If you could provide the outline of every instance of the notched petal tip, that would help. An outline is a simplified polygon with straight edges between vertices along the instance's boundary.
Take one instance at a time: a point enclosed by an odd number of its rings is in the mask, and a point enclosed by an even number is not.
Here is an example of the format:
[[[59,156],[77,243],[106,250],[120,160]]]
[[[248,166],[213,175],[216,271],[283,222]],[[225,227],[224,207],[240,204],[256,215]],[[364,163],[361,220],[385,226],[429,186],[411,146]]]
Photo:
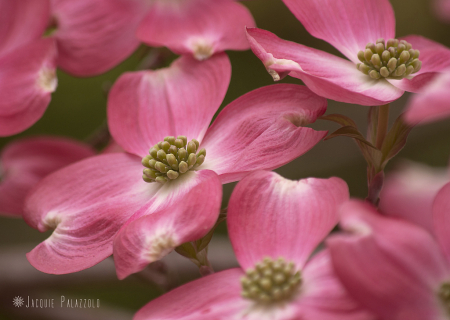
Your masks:
[[[150,263],[161,259],[172,251],[175,247],[179,245],[179,244],[169,232],[163,232],[159,231],[161,232],[156,232],[156,234],[152,236],[148,236],[146,239],[146,249],[142,253],[142,258]]]
[[[55,69],[46,67],[44,66],[39,72],[37,81],[37,85],[45,92],[53,92],[57,89],[58,82]]]
[[[190,46],[192,50],[194,58],[200,61],[201,61],[205,60],[211,57],[215,52],[214,45],[210,40],[201,38],[197,38],[197,39],[189,41],[191,42]]]
[[[302,127],[310,123],[307,118],[300,114],[289,113],[289,114],[282,115],[284,119],[290,122],[297,127]]]

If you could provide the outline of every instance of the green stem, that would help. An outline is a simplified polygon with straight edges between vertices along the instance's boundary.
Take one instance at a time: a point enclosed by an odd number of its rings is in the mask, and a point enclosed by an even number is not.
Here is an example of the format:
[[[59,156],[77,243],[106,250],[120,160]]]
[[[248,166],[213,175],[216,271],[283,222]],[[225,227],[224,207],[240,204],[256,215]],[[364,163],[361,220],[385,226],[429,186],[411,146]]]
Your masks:
[[[379,202],[379,195],[383,186],[384,176],[383,169],[381,169],[381,163],[380,163],[377,170],[377,165],[368,168],[368,196],[366,200],[377,206]],[[378,106],[378,115],[375,142],[375,147],[381,151],[382,147],[388,131],[389,115],[389,104]]]
[[[389,113],[389,104],[379,106],[378,118],[377,131],[376,143],[376,147],[381,150],[381,148],[388,131]]]

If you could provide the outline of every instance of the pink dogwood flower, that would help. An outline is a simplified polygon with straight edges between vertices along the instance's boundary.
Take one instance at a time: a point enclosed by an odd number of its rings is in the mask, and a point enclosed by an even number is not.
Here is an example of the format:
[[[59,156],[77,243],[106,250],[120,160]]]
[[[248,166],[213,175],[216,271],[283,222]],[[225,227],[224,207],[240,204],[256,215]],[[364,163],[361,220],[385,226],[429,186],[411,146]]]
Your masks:
[[[24,0],[18,1],[0,0],[0,96],[0,136],[9,136],[20,132],[31,126],[42,116],[50,101],[52,92],[56,89],[57,83],[55,71],[56,67],[56,49],[54,40],[41,38],[46,28],[49,18],[49,3],[45,0]]]
[[[450,64],[450,49],[423,37],[412,35],[400,39],[395,39],[395,19],[393,10],[388,0],[282,0],[310,34],[318,38],[327,41],[350,60],[347,60],[322,51],[284,40],[265,30],[250,28],[246,31],[252,50],[264,64],[270,74],[277,80],[289,74],[300,79],[316,94],[333,100],[362,105],[383,105],[398,99],[406,91],[417,92],[439,72]]]
[[[382,216],[366,202],[351,201],[341,207],[342,219],[339,225],[348,233],[332,236],[327,242],[331,255],[335,272],[352,297],[383,320],[445,320],[450,318],[450,239],[449,235],[450,221],[448,214],[450,207],[450,183],[439,191],[434,201],[432,212],[434,231],[433,235],[423,228],[404,220]]]
[[[137,36],[143,42],[153,46],[165,46],[178,54],[192,54],[196,59],[201,60],[208,58],[215,53],[227,50],[247,50],[249,46],[245,34],[245,26],[254,27],[255,23],[249,10],[235,0],[176,0],[172,1],[162,0],[157,0],[152,2],[148,13],[139,26]]]
[[[214,320],[237,319],[298,319],[307,320],[329,319],[371,319],[370,315],[360,309],[347,295],[335,276],[331,267],[329,253],[325,250],[310,258],[312,252],[337,223],[338,206],[349,198],[347,184],[339,178],[321,179],[310,178],[298,181],[290,181],[272,172],[258,171],[248,175],[235,187],[229,203],[227,221],[230,239],[241,268],[231,269],[213,274],[186,284],[150,302],[135,315],[134,320],[165,319],[169,320],[182,319]]]
[[[450,117],[450,68],[446,68],[444,72],[436,77],[419,92],[410,99],[406,107],[406,111],[403,118],[409,123],[414,125],[417,124],[423,124],[439,120]]]
[[[65,71],[77,76],[91,76],[103,73],[114,67],[130,55],[139,46],[139,41],[135,35],[137,28],[147,9],[146,1],[138,0],[76,0],[50,0],[51,6],[51,20],[49,30],[51,37],[55,39],[58,47],[58,66]]]
[[[196,187],[202,189],[205,199],[210,197],[221,200],[214,188],[207,186],[217,180],[226,183],[238,180],[248,173],[258,169],[274,169],[287,163],[309,150],[328,133],[303,126],[314,121],[326,111],[326,100],[314,94],[306,87],[288,84],[269,86],[255,90],[239,98],[224,108],[209,128],[210,123],[225,95],[232,74],[228,57],[222,52],[201,63],[190,56],[179,57],[169,68],[128,73],[121,76],[110,91],[108,106],[108,123],[113,139],[127,152],[105,154],[90,158],[63,169],[45,178],[27,199],[24,219],[31,226],[41,231],[54,229],[52,235],[27,255],[31,264],[41,271],[58,274],[78,271],[90,267],[113,253],[113,237],[124,224],[162,210],[189,197],[189,192]],[[218,216],[219,212],[207,212],[200,206],[200,214]],[[204,230],[195,219],[187,222]]]
[[[444,22],[450,23],[450,0],[434,0],[433,3],[434,7],[434,11],[437,17],[439,18]]]
[[[380,201],[379,206],[383,214],[403,219],[416,224],[426,229],[431,232],[433,232],[432,206],[435,198],[440,189],[450,181],[449,169],[429,167],[423,164],[412,162],[405,162],[396,170],[392,171],[387,174],[380,196]]]
[[[145,14],[146,4],[140,0],[73,0],[0,0],[0,95],[0,136],[8,136],[24,131],[42,117],[57,86],[56,67],[60,67],[71,74],[79,76],[93,76],[107,71],[128,57],[140,44],[135,35],[138,24]]]
[[[96,154],[89,146],[83,144],[66,138],[46,137],[35,137],[14,141],[6,146],[2,151],[0,155],[0,215],[18,216],[22,215],[25,198],[28,192],[43,178],[49,174],[57,170],[75,162]]]

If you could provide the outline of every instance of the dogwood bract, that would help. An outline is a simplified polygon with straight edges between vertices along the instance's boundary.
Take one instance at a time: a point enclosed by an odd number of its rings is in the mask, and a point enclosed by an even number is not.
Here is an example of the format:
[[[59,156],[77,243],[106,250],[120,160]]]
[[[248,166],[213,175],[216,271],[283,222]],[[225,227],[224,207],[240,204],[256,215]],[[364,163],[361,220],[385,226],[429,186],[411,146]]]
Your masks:
[[[204,186],[204,197],[214,197],[220,202],[216,189],[207,186],[215,180],[226,183],[241,179],[246,173],[259,169],[273,169],[285,164],[309,150],[327,134],[323,131],[316,131],[303,125],[313,122],[326,111],[326,100],[316,95],[304,86],[286,84],[264,87],[253,91],[239,98],[224,108],[209,128],[210,121],[224,98],[231,75],[231,67],[226,54],[218,54],[202,63],[189,56],[181,57],[166,69],[128,73],[121,76],[111,90],[108,105],[108,124],[113,138],[127,153],[106,154],[90,158],[56,172],[42,181],[27,200],[24,218],[27,223],[41,231],[54,229],[52,235],[27,255],[31,264],[41,271],[58,274],[78,271],[90,267],[113,253],[113,237],[125,223],[164,209],[188,197],[191,189]],[[219,212],[205,212],[201,214],[218,216]],[[195,218],[189,223],[196,224]]]
[[[321,179],[310,178],[297,181],[287,180],[272,172],[257,171],[248,175],[235,187],[229,203],[227,221],[230,239],[241,268],[226,270],[205,277],[182,286],[150,302],[135,315],[134,320],[171,319],[224,319],[302,319],[306,320],[329,319],[371,319],[371,315],[363,311],[348,296],[334,275],[327,250],[323,251],[310,259],[311,253],[338,222],[337,212],[339,205],[349,199],[347,184],[339,178]]]
[[[249,46],[244,33],[245,27],[254,27],[255,23],[249,10],[235,0],[188,0],[178,1],[156,0],[151,3],[148,13],[140,24],[137,33],[138,38],[143,42],[153,46],[165,46],[178,54],[192,54],[196,59],[201,60],[208,58],[212,55],[227,50],[247,50]]]
[[[414,35],[395,40],[395,19],[393,10],[388,0],[283,0],[289,9],[312,35],[328,42],[350,60],[347,60],[322,51],[284,40],[265,30],[250,28],[246,31],[251,47],[256,56],[262,61],[269,72],[276,80],[288,75],[301,79],[316,94],[333,100],[362,105],[383,105],[398,99],[406,91],[417,92],[439,72],[450,64],[450,49],[423,37]]]
[[[450,240],[449,233],[450,221],[448,214],[450,207],[450,184],[446,184],[438,193],[433,203],[432,218],[434,227],[433,234],[409,221],[383,216],[367,203],[359,201],[350,201],[341,207],[342,217],[340,225],[347,233],[333,236],[327,241],[331,254],[335,271],[344,286],[352,297],[383,320],[421,320],[425,319],[436,320],[447,320],[450,315]]]
[[[36,137],[17,140],[7,145],[2,151],[0,155],[0,215],[4,214],[18,216],[22,215],[25,198],[28,192],[43,178],[49,174],[75,162],[94,155],[96,153],[89,146],[66,138],[46,137]]]

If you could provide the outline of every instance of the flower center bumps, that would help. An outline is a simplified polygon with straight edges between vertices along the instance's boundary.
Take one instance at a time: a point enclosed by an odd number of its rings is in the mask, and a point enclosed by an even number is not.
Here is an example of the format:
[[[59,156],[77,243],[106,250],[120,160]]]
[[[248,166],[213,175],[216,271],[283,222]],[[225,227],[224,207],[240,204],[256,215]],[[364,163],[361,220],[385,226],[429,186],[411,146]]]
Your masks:
[[[250,299],[263,304],[288,301],[292,299],[298,291],[302,282],[300,273],[299,271],[295,272],[295,266],[293,262],[288,263],[282,258],[278,258],[277,260],[273,260],[270,258],[266,258],[261,262],[256,264],[254,269],[250,269],[246,271],[246,275],[241,279],[242,289],[243,287],[242,296],[245,298]]]
[[[442,284],[438,293],[438,295],[441,301],[449,316],[450,316],[450,282],[447,282]]]
[[[146,167],[143,171],[143,180],[148,183],[155,182],[164,183],[170,180],[176,179],[181,175],[200,166],[204,161],[206,155],[206,151],[204,148],[197,151],[199,147],[199,142],[193,139],[187,143],[187,136],[179,136],[176,138],[172,136],[164,137],[164,141],[159,142],[150,149],[148,155],[142,159],[142,164]]]
[[[365,51],[358,51],[358,58],[362,63],[357,63],[357,69],[373,79],[378,79],[383,78],[400,80],[420,70],[422,62],[418,59],[420,54],[419,50],[412,49],[412,45],[404,40],[389,39],[386,44],[384,39],[378,39],[376,43],[367,43]]]

